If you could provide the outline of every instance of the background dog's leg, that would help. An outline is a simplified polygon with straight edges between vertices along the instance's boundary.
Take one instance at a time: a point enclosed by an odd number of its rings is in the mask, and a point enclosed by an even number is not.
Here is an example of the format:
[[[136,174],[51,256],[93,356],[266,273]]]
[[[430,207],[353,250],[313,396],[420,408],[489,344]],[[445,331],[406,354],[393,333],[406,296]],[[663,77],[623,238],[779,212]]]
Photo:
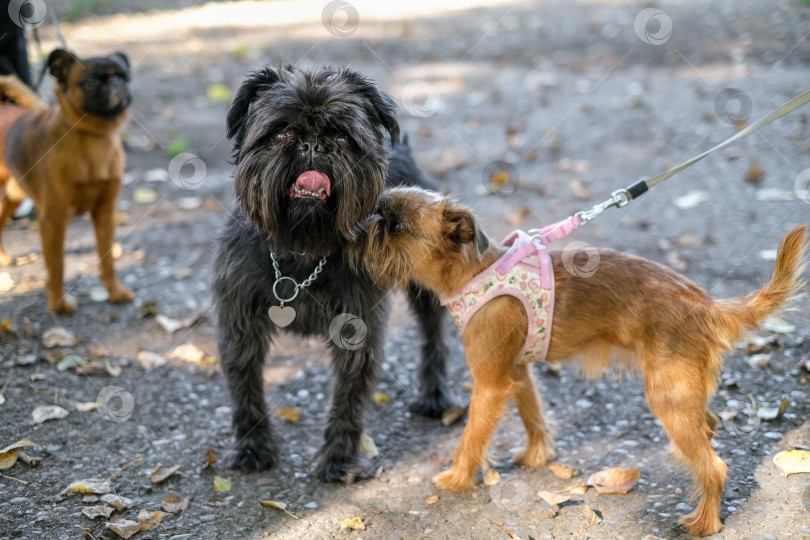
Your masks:
[[[542,405],[533,376],[531,364],[517,364],[512,367],[510,375],[514,383],[512,396],[528,435],[528,443],[513,457],[516,463],[536,468],[544,465],[556,455],[553,449],[553,441],[544,414]]]
[[[263,365],[269,346],[270,336],[269,321],[265,315],[248,320],[247,316],[238,321],[234,319],[242,316],[242,312],[233,306],[226,312],[220,307],[218,348],[222,365],[233,402],[233,420],[235,444],[229,460],[229,467],[248,472],[273,468],[277,462],[280,449],[280,443],[268,413],[264,392],[263,377]]]
[[[114,215],[118,192],[120,188],[120,181],[107,188],[112,192],[106,194],[105,197],[93,211],[92,215],[97,245],[97,251],[100,261],[100,275],[109,293],[109,301],[114,303],[128,302],[134,300],[134,293],[120,283],[115,274],[112,250],[115,233]]]
[[[645,386],[651,411],[660,419],[667,434],[675,447],[676,455],[684,460],[692,470],[696,493],[700,497],[697,507],[689,514],[681,519],[681,523],[692,535],[703,536],[720,531],[722,527],[719,517],[719,509],[723,487],[726,479],[727,466],[714,451],[706,434],[711,430],[706,418],[706,396],[705,379],[699,373],[701,366],[694,360],[673,358],[657,361],[644,361],[645,369]],[[689,373],[690,380],[684,380],[683,373]]]
[[[43,254],[46,270],[46,285],[49,309],[61,313],[70,313],[76,310],[76,305],[65,296],[63,279],[64,265],[64,244],[66,231],[70,218],[67,214],[66,209],[58,210],[47,208],[40,216],[40,232]]]
[[[359,452],[360,438],[363,432],[363,413],[377,380],[383,351],[382,339],[379,343],[368,343],[358,350],[353,351],[345,350],[333,345],[333,392],[332,401],[324,434],[324,443],[319,452],[319,462],[317,468],[318,478],[323,482],[341,482],[348,483],[369,476],[373,473]],[[382,336],[382,332],[369,328],[368,337]]]
[[[422,355],[419,371],[420,393],[416,401],[411,404],[410,409],[412,413],[430,417],[440,417],[444,411],[455,404],[454,398],[447,385],[447,375],[446,362],[448,354],[448,349],[444,339],[445,309],[434,294],[412,283],[408,291],[408,298],[419,322],[424,340],[422,350]]]
[[[2,240],[3,230],[8,219],[12,217],[14,213],[24,199],[25,195],[13,179],[9,179],[4,186],[0,185],[0,266],[5,266],[9,265],[13,262],[13,258],[4,251]]]

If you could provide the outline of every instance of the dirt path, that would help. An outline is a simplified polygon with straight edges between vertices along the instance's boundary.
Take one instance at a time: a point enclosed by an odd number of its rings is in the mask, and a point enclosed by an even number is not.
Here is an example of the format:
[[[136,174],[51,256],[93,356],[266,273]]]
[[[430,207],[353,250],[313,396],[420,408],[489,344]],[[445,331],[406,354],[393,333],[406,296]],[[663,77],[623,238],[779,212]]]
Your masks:
[[[356,2],[353,8],[324,27],[322,2],[215,3],[183,10],[82,20],[62,26],[70,46],[83,55],[124,49],[133,61],[134,118],[128,129],[128,176],[120,204],[120,275],[139,295],[135,306],[114,307],[93,301],[99,286],[90,222],[80,219],[71,226],[66,263],[69,287],[81,306],[76,316],[54,318],[46,314],[41,259],[5,269],[15,285],[0,295],[0,320],[28,321],[38,335],[0,338],[0,385],[10,378],[0,410],[0,447],[26,436],[41,446],[27,452],[42,459],[35,469],[19,463],[0,476],[0,538],[78,538],[86,528],[96,537],[112,537],[84,514],[80,496],[57,497],[72,480],[112,475],[132,460],[143,458],[112,478],[112,491],[135,500],[126,517],[135,519],[139,509],[157,510],[168,493],[190,498],[190,507],[132,538],[510,538],[685,538],[674,525],[689,508],[689,478],[668,459],[665,435],[647,409],[640,379],[585,381],[568,365],[558,374],[537,365],[538,382],[555,423],[559,460],[587,475],[609,467],[641,467],[640,484],[626,495],[597,495],[592,490],[561,507],[555,518],[535,493],[569,486],[548,470],[524,471],[511,464],[510,452],[524,442],[517,414],[501,421],[491,449],[502,483],[460,495],[436,491],[429,479],[447,465],[464,427],[409,416],[406,405],[414,398],[417,330],[401,298],[396,300],[380,387],[392,401],[368,408],[366,431],[379,448],[379,478],[348,487],[319,484],[311,474],[328,401],[329,363],[320,344],[288,337],[279,343],[266,367],[267,397],[274,408],[295,407],[302,415],[297,423],[284,422],[285,454],[277,471],[244,476],[216,464],[201,473],[209,448],[222,457],[230,443],[229,399],[216,363],[173,360],[154,368],[137,360],[142,350],[165,356],[179,345],[191,344],[216,357],[207,287],[213,238],[233,197],[223,122],[229,95],[249,70],[267,63],[350,64],[372,76],[396,98],[417,160],[463,202],[473,205],[491,236],[549,223],[604,199],[613,189],[658,172],[735,133],[728,119],[761,115],[804,90],[810,77],[810,41],[804,39],[810,8],[794,2],[721,1],[658,5],[673,25],[668,39],[654,22],[639,38],[633,24],[646,4],[553,2],[538,4],[482,0],[467,8],[453,1],[440,8],[420,0],[397,8]],[[611,211],[571,239],[630,251],[675,267],[719,297],[747,294],[765,282],[772,270],[772,252],[786,230],[810,219],[799,174],[808,168],[808,109],[786,118],[680,175],[622,211]],[[810,446],[810,374],[799,365],[810,358],[809,297],[783,318],[796,329],[778,336],[767,367],[751,367],[742,348],[729,356],[713,409],[733,411],[750,402],[773,408],[784,398],[791,404],[779,420],[764,421],[742,437],[722,429],[713,444],[730,469],[721,511],[725,538],[804,538],[810,536],[810,477],[779,475],[772,455],[793,445]],[[81,374],[48,361],[40,333],[56,324],[72,330],[82,341],[61,351],[96,361],[98,374]],[[94,402],[103,388],[115,385],[131,396],[135,408],[125,421],[111,422],[97,411],[77,412],[75,402]],[[205,180],[189,186],[168,177],[169,149],[197,155],[205,165]],[[40,252],[36,224],[20,219],[6,230],[6,249],[20,259]],[[451,378],[460,401],[470,400],[460,341],[453,330]],[[499,160],[512,164],[508,194],[487,195],[485,177]],[[151,301],[159,313],[177,320],[203,314],[200,324],[169,334],[147,312]],[[56,403],[71,412],[66,418],[32,426],[33,408]],[[180,465],[183,474],[153,486],[148,475],[159,465]],[[362,517],[365,531],[339,531],[342,519]],[[214,475],[232,479],[230,492],[213,491]],[[298,520],[258,502],[283,501]],[[759,183],[745,181],[753,162],[765,173]],[[724,99],[726,87],[742,90],[740,98]],[[45,49],[56,44],[43,26]]]

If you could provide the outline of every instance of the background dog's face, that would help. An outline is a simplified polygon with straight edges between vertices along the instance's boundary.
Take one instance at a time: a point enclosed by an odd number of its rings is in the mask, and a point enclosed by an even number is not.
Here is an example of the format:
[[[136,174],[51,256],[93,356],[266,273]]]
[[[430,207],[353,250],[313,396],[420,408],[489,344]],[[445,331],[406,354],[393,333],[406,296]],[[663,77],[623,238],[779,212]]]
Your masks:
[[[122,53],[116,52],[107,56],[80,59],[68,51],[61,49],[56,49],[48,56],[47,63],[50,73],[57,79],[58,91],[63,93],[71,105],[77,110],[107,120],[115,119],[126,111],[131,103],[131,96],[128,86],[130,75],[128,58]]]
[[[489,239],[479,229],[471,209],[454,203],[434,192],[411,187],[386,190],[383,195],[376,213],[367,221],[365,236],[361,253],[356,260],[381,285],[405,288],[410,281],[415,281],[440,294],[448,294],[456,289],[463,274],[479,266],[484,254],[489,249]]]
[[[265,234],[277,254],[295,253],[313,256],[323,256],[356,239],[360,229],[359,224],[373,212],[383,189],[388,167],[388,152],[384,143],[386,135],[398,143],[399,133],[394,102],[365,77],[348,69],[305,71],[289,66],[282,69],[267,68],[250,74],[238,91],[227,116],[228,136],[233,142],[236,194],[245,216]]]

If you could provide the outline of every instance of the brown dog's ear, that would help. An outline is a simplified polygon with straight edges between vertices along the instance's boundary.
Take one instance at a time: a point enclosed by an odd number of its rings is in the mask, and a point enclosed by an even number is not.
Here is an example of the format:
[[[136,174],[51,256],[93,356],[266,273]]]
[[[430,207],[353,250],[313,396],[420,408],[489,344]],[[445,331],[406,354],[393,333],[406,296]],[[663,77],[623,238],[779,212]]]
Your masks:
[[[479,228],[473,214],[469,209],[448,204],[444,207],[443,222],[444,232],[451,240],[459,244],[474,243],[475,251],[477,257],[479,261],[481,260],[488,249],[490,244],[489,239]]]
[[[68,51],[63,49],[56,49],[50,53],[46,61],[50,74],[56,78],[59,83],[64,84],[66,83],[72,66],[78,59],[77,57]]]

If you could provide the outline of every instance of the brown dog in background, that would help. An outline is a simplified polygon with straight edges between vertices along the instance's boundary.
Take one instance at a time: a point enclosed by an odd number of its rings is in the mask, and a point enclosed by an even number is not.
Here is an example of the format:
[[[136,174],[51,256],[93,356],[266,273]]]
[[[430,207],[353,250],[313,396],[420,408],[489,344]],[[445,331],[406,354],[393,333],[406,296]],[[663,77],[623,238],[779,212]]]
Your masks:
[[[108,291],[110,302],[128,302],[134,298],[133,292],[122,285],[116,277],[111,252],[114,240],[114,214],[125,165],[125,156],[119,133],[129,120],[131,98],[128,87],[129,65],[127,56],[117,52],[107,56],[80,59],[66,50],[56,49],[47,58],[48,71],[58,80],[54,89],[58,104],[48,109],[30,89],[13,76],[0,77],[0,101],[8,101],[0,105],[0,146],[2,153],[0,164],[0,266],[10,265],[13,260],[2,248],[2,232],[6,222],[26,196],[34,200],[38,212],[43,255],[45,262],[48,305],[51,310],[63,313],[73,312],[77,306],[64,294],[63,273],[65,233],[73,216],[90,212],[94,226],[100,263],[100,275]]]
[[[709,443],[719,421],[707,406],[722,368],[721,353],[729,350],[744,330],[756,327],[759,320],[779,309],[802,285],[800,278],[806,246],[806,225],[791,230],[780,244],[773,278],[757,293],[735,300],[714,300],[694,283],[667,267],[639,257],[610,250],[598,250],[599,264],[596,272],[580,278],[565,270],[562,252],[550,251],[556,289],[550,345],[546,360],[552,364],[580,354],[587,373],[599,374],[618,352],[627,367],[643,373],[650,411],[660,419],[677,455],[692,469],[698,506],[680,521],[692,535],[706,535],[720,531],[719,509],[727,468]],[[447,298],[504,255],[506,249],[485,241],[470,210],[450,202],[437,194],[415,188],[396,188],[384,194],[377,214],[369,220],[365,239],[354,254],[353,264],[364,268],[382,284],[406,287],[411,280]],[[473,382],[469,419],[451,468],[433,478],[438,488],[464,490],[475,486],[475,469],[485,466],[485,449],[510,395],[514,401],[528,434],[528,444],[515,458],[518,463],[532,467],[540,467],[554,457],[553,444],[530,367],[516,358],[527,337],[527,314],[522,302],[511,296],[496,296],[472,316],[462,337]]]

